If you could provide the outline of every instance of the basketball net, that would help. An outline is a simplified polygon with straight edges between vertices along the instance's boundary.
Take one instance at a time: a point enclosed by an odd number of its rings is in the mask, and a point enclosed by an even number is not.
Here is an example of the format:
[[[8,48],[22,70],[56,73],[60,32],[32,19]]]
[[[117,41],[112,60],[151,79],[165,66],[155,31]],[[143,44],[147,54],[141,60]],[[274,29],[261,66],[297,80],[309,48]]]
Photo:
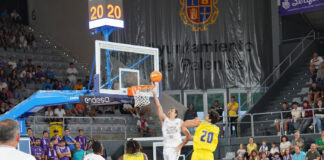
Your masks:
[[[134,102],[135,102],[134,106],[137,107],[144,107],[149,105],[150,104],[150,100],[149,98],[153,96],[152,92],[152,88],[148,87],[147,88],[143,88],[139,89],[134,87],[133,89],[133,93],[135,93],[134,96]]]

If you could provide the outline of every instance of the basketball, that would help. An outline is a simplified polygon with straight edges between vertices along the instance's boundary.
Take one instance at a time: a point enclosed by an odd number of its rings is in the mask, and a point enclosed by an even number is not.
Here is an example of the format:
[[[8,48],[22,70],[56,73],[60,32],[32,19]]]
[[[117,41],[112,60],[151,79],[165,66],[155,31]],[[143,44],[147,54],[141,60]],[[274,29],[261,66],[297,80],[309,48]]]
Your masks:
[[[162,79],[162,75],[159,71],[155,71],[151,73],[150,77],[153,82],[160,82]]]

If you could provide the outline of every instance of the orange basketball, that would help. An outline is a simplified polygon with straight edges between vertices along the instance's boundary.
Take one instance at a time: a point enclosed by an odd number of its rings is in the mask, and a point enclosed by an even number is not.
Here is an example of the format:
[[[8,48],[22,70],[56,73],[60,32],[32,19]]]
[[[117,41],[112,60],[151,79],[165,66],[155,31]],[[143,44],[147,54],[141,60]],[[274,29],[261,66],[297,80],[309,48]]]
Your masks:
[[[153,82],[160,82],[162,79],[162,74],[158,71],[153,71],[150,76],[150,77]]]

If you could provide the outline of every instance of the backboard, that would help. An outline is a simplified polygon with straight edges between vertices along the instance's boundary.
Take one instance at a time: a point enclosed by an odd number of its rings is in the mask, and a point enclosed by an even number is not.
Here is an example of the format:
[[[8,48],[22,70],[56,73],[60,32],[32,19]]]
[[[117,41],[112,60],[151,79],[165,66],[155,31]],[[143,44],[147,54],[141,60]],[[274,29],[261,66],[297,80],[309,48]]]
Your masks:
[[[145,47],[141,46],[118,43],[96,40],[95,43],[96,72],[96,74],[99,75],[99,86],[98,92],[99,90],[100,95],[106,95],[111,97],[124,98],[132,98],[127,96],[127,88],[132,86],[145,85],[151,85],[150,74],[154,71],[159,71],[159,50],[156,48]],[[159,82],[156,86],[158,93],[158,97],[160,94],[160,86]]]

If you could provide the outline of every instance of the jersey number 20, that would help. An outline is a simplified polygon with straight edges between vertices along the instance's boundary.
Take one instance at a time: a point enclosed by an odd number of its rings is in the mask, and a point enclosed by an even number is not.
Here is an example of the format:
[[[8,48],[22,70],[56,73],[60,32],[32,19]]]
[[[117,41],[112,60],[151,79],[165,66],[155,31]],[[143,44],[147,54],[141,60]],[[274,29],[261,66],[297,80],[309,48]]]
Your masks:
[[[207,143],[211,143],[213,140],[213,136],[214,136],[213,132],[211,132],[203,131],[204,135],[202,135],[200,140],[203,142],[206,142],[206,138],[205,138],[207,135]]]

